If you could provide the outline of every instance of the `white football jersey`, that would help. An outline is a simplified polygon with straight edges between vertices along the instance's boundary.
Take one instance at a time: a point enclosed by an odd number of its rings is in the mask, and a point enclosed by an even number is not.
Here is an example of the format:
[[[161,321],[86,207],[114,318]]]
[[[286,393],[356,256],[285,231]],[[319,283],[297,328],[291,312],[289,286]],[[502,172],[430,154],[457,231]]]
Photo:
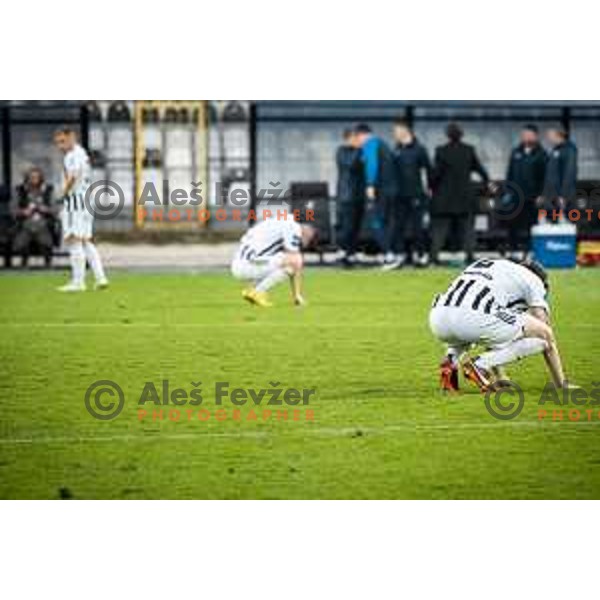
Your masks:
[[[71,194],[79,196],[84,196],[91,183],[91,167],[88,155],[81,145],[76,144],[73,149],[65,154],[63,164],[65,177],[72,176],[76,179],[71,190]]]
[[[453,306],[459,306],[489,313],[499,308],[506,308],[518,311],[523,311],[533,307],[538,307],[549,311],[547,299],[547,292],[541,279],[531,271],[525,267],[512,261],[501,259],[481,259],[470,265],[453,281],[446,292],[438,298],[436,305]]]
[[[273,218],[261,222],[248,230],[241,239],[241,257],[246,260],[251,260],[267,258],[282,252],[300,252],[302,243],[301,232],[301,225],[291,217],[287,220]]]

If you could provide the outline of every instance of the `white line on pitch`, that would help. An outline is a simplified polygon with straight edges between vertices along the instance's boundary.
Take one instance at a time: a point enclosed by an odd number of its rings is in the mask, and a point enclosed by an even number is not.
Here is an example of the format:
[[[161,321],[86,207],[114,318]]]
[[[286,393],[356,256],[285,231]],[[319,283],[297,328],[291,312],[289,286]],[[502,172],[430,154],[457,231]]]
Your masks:
[[[34,445],[125,442],[137,443],[142,442],[153,442],[169,440],[195,440],[199,441],[205,438],[214,438],[237,439],[241,438],[256,439],[284,436],[289,433],[291,438],[296,434],[303,436],[310,435],[328,437],[344,437],[360,434],[361,436],[376,435],[399,432],[444,431],[448,433],[459,432],[464,430],[515,429],[525,428],[543,430],[545,434],[555,432],[570,426],[600,426],[600,421],[560,422],[522,421],[501,423],[470,423],[466,422],[451,424],[429,424],[405,423],[376,428],[356,426],[336,428],[337,427],[307,428],[286,432],[274,431],[205,432],[201,433],[164,433],[148,435],[141,434],[137,435],[125,434],[105,436],[69,436],[26,438],[0,439],[0,445]],[[553,429],[556,424],[565,426]]]
[[[197,323],[143,322],[123,322],[87,323],[83,322],[69,323],[39,323],[33,322],[25,323],[5,322],[0,324],[2,328],[12,327],[17,328],[100,328],[123,327],[133,328],[137,327],[142,328],[180,327],[189,328],[214,328],[233,327],[238,328],[246,326],[271,327],[286,328],[296,326],[310,326],[318,329],[333,328],[337,329],[344,328],[355,328],[392,327],[396,329],[408,329],[421,328],[422,324],[418,323],[377,322],[359,323],[349,321],[337,323],[321,323],[317,321],[296,322],[280,321],[267,322],[257,320],[253,321],[247,321],[216,323]],[[569,328],[592,329],[600,329],[598,325],[586,323],[569,324]]]
[[[352,323],[348,322],[340,323],[299,322],[277,322],[244,321],[240,322],[212,323],[152,323],[148,322],[118,323],[1,323],[0,327],[30,328],[34,327],[47,328],[94,328],[125,327],[129,328],[140,327],[173,327],[196,328],[211,328],[234,327],[238,328],[246,326],[250,326],[287,328],[291,326],[310,326],[316,328],[365,328],[378,327],[412,328],[420,326],[411,324],[401,325],[392,322],[368,323]]]

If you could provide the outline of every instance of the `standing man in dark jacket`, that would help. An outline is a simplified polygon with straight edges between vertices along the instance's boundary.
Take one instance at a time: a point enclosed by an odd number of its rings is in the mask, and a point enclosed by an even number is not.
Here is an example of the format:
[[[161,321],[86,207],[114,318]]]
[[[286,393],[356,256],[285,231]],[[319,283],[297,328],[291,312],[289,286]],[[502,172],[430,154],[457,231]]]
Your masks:
[[[506,190],[502,200],[502,210],[513,216],[506,221],[508,236],[509,249],[511,253],[517,253],[521,248],[526,254],[530,246],[530,233],[532,225],[537,222],[537,212],[536,201],[542,193],[544,186],[546,163],[546,154],[540,143],[538,128],[534,125],[526,125],[521,132],[519,145],[514,148],[511,153],[506,178]]]
[[[472,262],[474,253],[474,222],[475,200],[470,176],[473,172],[477,173],[485,184],[489,186],[489,178],[487,172],[480,162],[473,147],[462,142],[463,131],[457,124],[451,123],[446,130],[449,143],[436,149],[434,164],[434,193],[432,205],[432,237],[431,258],[434,263],[439,263],[439,252],[443,247],[451,230],[456,232],[466,253],[466,262]]]
[[[338,149],[336,155],[336,161],[338,173],[337,187],[338,217],[340,225],[340,246],[344,253],[342,260],[347,266],[352,266],[355,262],[355,253],[365,208],[365,186],[361,150],[357,147],[356,136],[352,130],[345,130],[343,143]]]
[[[397,174],[397,196],[387,204],[385,216],[386,235],[385,240],[385,262],[383,268],[387,270],[401,267],[406,260],[405,249],[406,234],[408,229],[412,230],[415,251],[421,263],[425,258],[425,249],[423,225],[426,202],[431,185],[432,168],[427,151],[417,140],[409,124],[402,120],[397,120],[394,125],[394,138],[396,142],[394,157]],[[425,177],[427,182],[426,190],[423,182]]]
[[[553,221],[560,211],[567,209],[569,203],[575,200],[576,196],[577,172],[577,148],[574,143],[569,140],[566,130],[561,127],[547,129],[546,139],[550,147],[546,169],[543,196],[539,203],[547,210]],[[553,215],[552,211],[556,211]]]
[[[371,224],[375,238],[382,251],[385,245],[384,215],[387,204],[395,198],[397,194],[396,167],[391,149],[382,139],[374,135],[370,127],[365,124],[360,124],[355,127],[357,145],[362,149],[362,157],[364,168],[366,191],[366,196],[372,211]]]

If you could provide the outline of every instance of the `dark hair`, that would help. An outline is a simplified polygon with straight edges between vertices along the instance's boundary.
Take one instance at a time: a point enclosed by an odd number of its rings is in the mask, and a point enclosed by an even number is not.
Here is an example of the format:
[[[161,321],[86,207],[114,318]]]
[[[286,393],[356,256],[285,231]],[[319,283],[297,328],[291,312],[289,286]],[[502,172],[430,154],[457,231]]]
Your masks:
[[[446,134],[449,139],[453,142],[457,142],[461,140],[463,136],[463,131],[461,127],[456,123],[449,123],[446,129]]]
[[[349,128],[345,128],[343,131],[343,139],[347,139],[353,135],[354,133],[353,129]]]
[[[538,127],[534,124],[527,124],[523,126],[523,130],[529,131],[536,134],[536,136],[539,132],[539,131]]]
[[[68,126],[62,126],[60,127],[54,131],[54,135],[55,137],[59,135],[71,135],[75,133],[75,130]]]
[[[358,123],[354,128],[354,132],[358,134],[368,134],[372,133],[372,131],[371,127],[367,124],[363,123]]]
[[[523,259],[519,264],[526,268],[536,275],[543,283],[546,290],[549,290],[549,282],[547,273],[543,266],[538,262],[532,259]]]
[[[564,126],[562,125],[558,125],[554,127],[549,128],[551,129],[550,130],[554,131],[560,135],[563,139],[567,139],[568,137],[568,133]]]
[[[402,127],[412,132],[412,127],[410,123],[405,119],[400,117],[401,118],[396,118],[394,121],[394,126],[397,126]]]
[[[41,182],[43,183],[45,179],[43,170],[39,167],[35,166],[32,166],[25,174],[24,179],[25,183],[29,183],[31,177],[33,173],[38,173],[40,176]]]

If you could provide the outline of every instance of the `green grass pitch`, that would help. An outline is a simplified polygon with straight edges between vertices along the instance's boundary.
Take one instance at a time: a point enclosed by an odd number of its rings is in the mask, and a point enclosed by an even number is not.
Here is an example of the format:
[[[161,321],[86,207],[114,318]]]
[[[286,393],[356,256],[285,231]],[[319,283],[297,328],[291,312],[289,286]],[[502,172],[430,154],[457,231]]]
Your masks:
[[[444,397],[437,391],[437,369],[441,348],[428,331],[427,316],[433,293],[444,290],[454,273],[449,270],[395,272],[311,270],[306,275],[307,308],[290,307],[286,286],[274,292],[275,307],[265,311],[242,304],[239,285],[224,273],[186,274],[113,273],[111,290],[69,296],[53,291],[66,277],[58,274],[14,274],[0,277],[0,497],[7,498],[302,498],[600,498],[600,422],[537,421],[537,401],[547,376],[540,356],[511,367],[510,374],[526,391],[525,409],[515,421],[497,422],[486,412],[481,395],[469,386],[458,396]],[[271,382],[280,382],[280,387],[317,388],[309,406],[315,420],[244,419],[251,407],[240,407],[241,420],[138,420],[138,401],[145,382],[169,379],[171,387],[191,388],[190,382],[202,381],[203,408],[215,415],[213,383],[228,380],[232,387],[269,388]],[[557,333],[569,376],[586,387],[600,380],[598,342],[600,331],[600,271],[554,272],[552,300]],[[113,421],[93,420],[84,407],[84,393],[91,383],[102,378],[116,381],[125,392],[125,408]],[[235,407],[223,405],[229,416]]]

